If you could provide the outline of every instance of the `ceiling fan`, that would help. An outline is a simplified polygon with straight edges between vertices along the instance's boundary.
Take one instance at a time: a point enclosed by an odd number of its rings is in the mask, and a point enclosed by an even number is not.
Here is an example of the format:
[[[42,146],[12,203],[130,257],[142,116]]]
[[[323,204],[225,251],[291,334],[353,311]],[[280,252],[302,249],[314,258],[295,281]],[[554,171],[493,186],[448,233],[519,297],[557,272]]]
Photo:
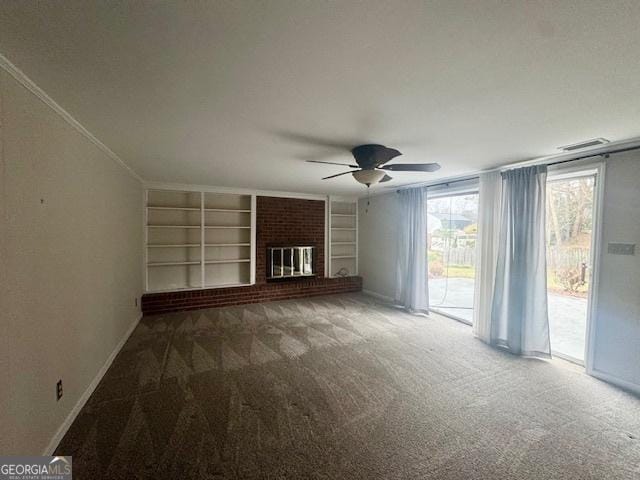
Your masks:
[[[396,157],[403,155],[398,150],[378,144],[365,144],[354,147],[350,150],[356,162],[357,165],[317,160],[306,160],[307,162],[346,166],[353,169],[358,169],[344,172],[322,178],[325,180],[348,174],[352,174],[356,181],[369,187],[381,182],[387,182],[393,178],[385,172],[390,171],[415,172],[436,172],[441,166],[437,163],[411,164],[392,164],[388,165],[387,163]]]

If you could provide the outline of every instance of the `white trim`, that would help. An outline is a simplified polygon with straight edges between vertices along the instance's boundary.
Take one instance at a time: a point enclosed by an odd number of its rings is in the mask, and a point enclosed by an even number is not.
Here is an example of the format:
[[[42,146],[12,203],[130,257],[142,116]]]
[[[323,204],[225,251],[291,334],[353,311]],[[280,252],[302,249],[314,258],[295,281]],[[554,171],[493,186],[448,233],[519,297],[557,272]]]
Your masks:
[[[204,192],[200,192],[200,231],[200,253],[201,257],[200,266],[200,277],[201,281],[200,286],[203,289],[206,282],[206,233],[205,194]]]
[[[142,208],[143,214],[143,221],[142,225],[143,231],[143,244],[142,246],[143,250],[142,261],[143,277],[144,279],[143,292],[147,292],[149,287],[149,278],[147,265],[148,261],[148,228],[145,227],[148,223],[148,211],[147,207],[148,203],[148,190],[142,188],[143,196],[143,204]]]
[[[566,362],[568,362],[580,367],[584,368],[584,360],[579,359],[562,353],[554,350],[552,348],[551,353],[552,358],[558,358]],[[585,342],[586,344],[586,339]]]
[[[251,204],[250,223],[251,227],[250,242],[250,284],[253,285],[256,283],[256,260],[257,238],[257,200],[256,195],[251,195]]]
[[[602,242],[604,234],[603,227],[603,217],[606,171],[606,162],[602,160],[598,162],[595,180],[596,183],[594,195],[595,207],[593,214],[593,228],[591,249],[592,253],[592,279],[589,291],[588,310],[585,355],[585,370],[587,374],[595,376],[594,362],[595,354],[595,339],[597,328],[598,319],[597,310],[602,258]]]
[[[547,178],[547,183],[561,182],[568,180],[582,179],[596,176],[598,172],[596,168],[583,168],[578,165],[578,168],[574,169],[572,168],[568,168],[566,173],[561,169],[556,170],[556,169],[549,168]]]
[[[351,203],[356,202],[360,198],[356,195],[351,196],[337,195],[330,195],[331,200],[338,202]]]
[[[556,179],[571,178],[581,172],[583,172],[588,175],[590,174],[594,175],[598,173],[598,166],[605,161],[600,157],[595,157],[593,158],[587,158],[570,162],[571,163],[558,164],[549,166],[547,178],[554,180]]]
[[[325,245],[324,272],[324,276],[327,278],[331,276],[330,272],[331,270],[331,203],[331,197],[327,196],[325,199],[325,239],[324,237]]]
[[[90,132],[45,92],[39,87],[23,72],[13,64],[4,56],[0,53],[0,67],[4,70],[28,90],[60,116],[64,120],[92,143],[105,154],[122,167],[133,177],[139,181],[144,182],[142,178],[114,152]]]
[[[468,326],[472,327],[473,325],[472,321],[469,321],[455,315],[445,312],[441,310],[436,307],[429,307],[429,312],[431,313],[432,312],[447,318]]]
[[[590,176],[594,176],[595,182],[593,196],[594,205],[592,215],[593,232],[591,238],[591,261],[590,267],[592,272],[587,301],[586,326],[584,352],[584,361],[553,351],[552,354],[576,364],[584,366],[587,374],[591,374],[593,367],[596,325],[597,299],[599,284],[599,266],[601,255],[602,221],[602,208],[604,197],[604,184],[605,160],[597,159],[585,159],[570,163],[550,166],[547,182],[566,180],[577,177],[583,173]]]
[[[118,343],[94,378],[80,397],[52,438],[44,450],[42,456],[51,456],[60,442],[102,379],[110,367],[115,358],[131,335],[139,323],[142,317],[138,317],[136,321],[134,321],[125,334]]]
[[[596,369],[591,369],[590,375],[594,377],[636,394],[636,395],[640,395],[640,385],[636,384],[607,373],[601,371]]]
[[[363,289],[361,293],[371,296],[380,300],[388,304],[388,306],[405,312],[411,315],[418,316],[426,318],[432,318],[430,315],[431,312],[427,313],[420,311],[413,311],[408,309],[403,306],[399,305],[390,297],[371,291]]]
[[[361,291],[364,295],[365,294],[392,304],[394,303],[394,299],[388,296],[372,291],[364,289]]]
[[[359,275],[359,204],[357,200],[355,202],[355,229],[356,227],[355,234],[355,275]]]
[[[471,195],[479,195],[479,182],[477,185],[473,186],[466,187],[459,190],[454,187],[450,188],[439,189],[433,193],[429,194],[429,189],[427,189],[427,198],[433,200],[440,198],[453,197]]]
[[[183,184],[146,181],[143,184],[144,188],[150,190],[175,190],[189,192],[201,192],[230,194],[251,195],[271,197],[291,198],[326,201],[327,195],[294,192],[263,190],[247,188],[223,187],[207,185]],[[351,202],[357,198],[352,197]]]

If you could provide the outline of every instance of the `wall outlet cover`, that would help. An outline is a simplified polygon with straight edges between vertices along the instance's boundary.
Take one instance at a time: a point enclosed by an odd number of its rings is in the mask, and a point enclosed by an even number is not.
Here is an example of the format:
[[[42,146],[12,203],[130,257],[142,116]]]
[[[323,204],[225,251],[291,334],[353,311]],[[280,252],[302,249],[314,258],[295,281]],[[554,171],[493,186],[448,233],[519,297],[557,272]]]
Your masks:
[[[615,255],[635,255],[635,244],[623,243],[616,243],[610,242],[608,244],[607,253]]]

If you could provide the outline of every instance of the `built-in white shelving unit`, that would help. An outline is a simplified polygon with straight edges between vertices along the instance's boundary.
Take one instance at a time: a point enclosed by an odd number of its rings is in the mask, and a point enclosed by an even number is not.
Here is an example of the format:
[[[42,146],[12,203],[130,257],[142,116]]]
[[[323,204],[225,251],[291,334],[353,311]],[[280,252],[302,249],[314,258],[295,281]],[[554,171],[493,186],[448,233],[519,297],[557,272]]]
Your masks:
[[[358,274],[357,247],[358,231],[357,203],[353,201],[336,200],[330,198],[328,204],[328,225],[329,235],[328,242],[329,276],[341,276],[338,272],[346,272],[349,276]]]
[[[246,285],[255,283],[255,195],[150,189],[146,193],[145,228],[146,249],[146,291],[150,292]]]

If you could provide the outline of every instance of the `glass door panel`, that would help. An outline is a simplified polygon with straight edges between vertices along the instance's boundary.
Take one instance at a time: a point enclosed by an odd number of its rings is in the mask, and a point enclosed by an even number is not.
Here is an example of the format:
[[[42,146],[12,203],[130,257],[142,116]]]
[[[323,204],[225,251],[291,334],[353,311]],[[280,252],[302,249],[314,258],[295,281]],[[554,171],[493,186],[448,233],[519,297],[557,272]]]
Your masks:
[[[473,314],[478,204],[478,193],[473,193],[462,194],[429,198],[427,204],[428,220],[427,224],[428,234],[427,240],[429,300],[431,309],[468,323],[472,322]]]
[[[581,364],[584,362],[589,289],[591,282],[591,252],[593,223],[595,174],[581,174],[568,176],[549,177],[547,185],[546,221],[547,239],[547,282],[550,336],[552,352],[556,355]]]

